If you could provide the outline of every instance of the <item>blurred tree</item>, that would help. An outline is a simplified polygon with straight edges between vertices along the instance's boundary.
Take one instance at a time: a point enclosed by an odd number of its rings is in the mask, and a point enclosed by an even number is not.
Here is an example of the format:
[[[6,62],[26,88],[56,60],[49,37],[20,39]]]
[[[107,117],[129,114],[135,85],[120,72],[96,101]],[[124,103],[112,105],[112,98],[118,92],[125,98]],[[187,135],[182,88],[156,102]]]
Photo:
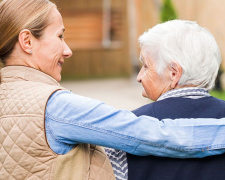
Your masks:
[[[163,3],[162,7],[161,8],[160,14],[161,18],[161,22],[166,22],[164,21],[172,20],[177,18],[177,15],[172,2],[170,1],[172,0],[164,0]]]

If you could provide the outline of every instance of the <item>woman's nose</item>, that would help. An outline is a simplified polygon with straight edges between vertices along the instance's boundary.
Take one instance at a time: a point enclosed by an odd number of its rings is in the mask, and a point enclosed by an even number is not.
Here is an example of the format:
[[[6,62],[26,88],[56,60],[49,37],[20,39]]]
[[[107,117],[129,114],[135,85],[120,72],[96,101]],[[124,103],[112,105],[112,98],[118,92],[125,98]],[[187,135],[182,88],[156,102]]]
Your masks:
[[[64,54],[63,54],[65,58],[67,58],[71,57],[73,53],[72,52],[68,45],[65,43]]]
[[[141,81],[142,77],[142,69],[143,69],[142,67],[137,76],[137,80],[140,84],[142,80]]]

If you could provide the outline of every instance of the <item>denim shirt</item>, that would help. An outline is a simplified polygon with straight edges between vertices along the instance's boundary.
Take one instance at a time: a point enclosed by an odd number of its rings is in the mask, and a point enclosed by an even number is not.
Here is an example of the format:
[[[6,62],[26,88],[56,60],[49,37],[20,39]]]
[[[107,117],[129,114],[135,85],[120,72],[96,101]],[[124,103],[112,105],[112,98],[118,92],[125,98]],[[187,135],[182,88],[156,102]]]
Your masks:
[[[45,114],[46,132],[47,139],[52,150],[59,154],[64,154],[71,150],[77,143],[88,143],[122,150],[129,153],[137,155],[150,155],[187,158],[194,157],[203,157],[211,155],[220,154],[225,152],[225,140],[224,136],[225,128],[225,118],[216,120],[212,119],[165,119],[161,121],[153,117],[145,116],[136,117],[132,112],[125,110],[119,110],[107,105],[100,101],[74,94],[69,91],[61,90],[52,94],[48,101]],[[212,137],[210,139],[202,137]]]

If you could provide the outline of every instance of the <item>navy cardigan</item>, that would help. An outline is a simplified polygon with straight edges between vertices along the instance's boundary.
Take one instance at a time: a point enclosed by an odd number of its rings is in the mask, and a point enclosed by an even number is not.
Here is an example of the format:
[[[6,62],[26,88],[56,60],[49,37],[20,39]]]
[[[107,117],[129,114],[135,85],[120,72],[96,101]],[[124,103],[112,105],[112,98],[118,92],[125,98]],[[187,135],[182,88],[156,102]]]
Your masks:
[[[181,159],[162,157],[148,156],[143,157],[127,154],[128,166],[128,180],[225,180],[225,154],[221,155],[212,156],[204,158],[196,159]],[[225,118],[225,101],[212,97],[206,97],[198,99],[181,98],[177,98],[169,98],[146,105],[137,109],[133,111],[137,116],[144,115],[152,116],[157,118],[160,120],[164,118],[169,118],[173,119],[178,118]]]

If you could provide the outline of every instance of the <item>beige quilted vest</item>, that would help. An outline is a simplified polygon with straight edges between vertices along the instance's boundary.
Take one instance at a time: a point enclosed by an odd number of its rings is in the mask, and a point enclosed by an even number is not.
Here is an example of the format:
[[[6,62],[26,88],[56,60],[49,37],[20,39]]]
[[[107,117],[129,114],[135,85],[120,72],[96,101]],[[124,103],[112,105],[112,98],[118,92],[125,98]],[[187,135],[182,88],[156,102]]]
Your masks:
[[[27,179],[32,180],[89,180],[113,180],[115,179],[111,165],[104,152],[103,148],[86,144],[81,144],[77,146],[68,153],[64,155],[56,155],[49,147],[45,135],[44,114],[47,101],[51,94],[57,90],[64,89],[53,78],[35,69],[21,66],[9,66],[1,69],[0,100],[0,180],[23,180]]]

